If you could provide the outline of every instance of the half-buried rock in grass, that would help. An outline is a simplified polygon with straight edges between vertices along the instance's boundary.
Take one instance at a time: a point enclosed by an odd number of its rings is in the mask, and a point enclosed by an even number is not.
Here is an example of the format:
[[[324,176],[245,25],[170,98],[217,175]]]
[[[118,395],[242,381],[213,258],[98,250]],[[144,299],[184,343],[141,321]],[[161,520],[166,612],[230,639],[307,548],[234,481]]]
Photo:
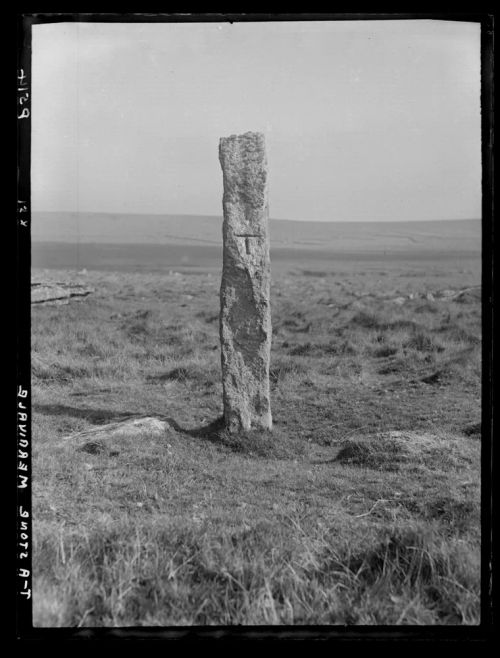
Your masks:
[[[374,437],[370,440],[364,439],[358,439],[346,440],[342,445],[336,457],[336,461],[343,464],[387,470],[397,470],[399,464],[408,460],[409,456],[409,452],[402,443],[389,437]]]

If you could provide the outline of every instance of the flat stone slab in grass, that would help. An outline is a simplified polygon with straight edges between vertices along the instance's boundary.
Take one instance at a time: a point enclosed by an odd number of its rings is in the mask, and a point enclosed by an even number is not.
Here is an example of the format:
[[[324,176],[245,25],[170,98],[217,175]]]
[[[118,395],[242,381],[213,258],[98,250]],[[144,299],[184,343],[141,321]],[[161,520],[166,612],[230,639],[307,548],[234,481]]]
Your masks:
[[[36,282],[32,281],[31,286],[31,304],[47,304],[51,305],[58,304],[67,304],[71,298],[80,298],[85,297],[94,292],[93,288],[82,284],[71,282],[60,282],[42,281]]]
[[[481,299],[481,286],[473,286],[464,289],[456,290],[447,289],[424,293],[412,293],[407,296],[392,297],[392,295],[382,295],[381,298],[400,305],[404,304],[407,300],[424,299],[431,301],[439,301],[443,302],[450,301],[473,301]]]
[[[167,422],[153,417],[144,417],[105,424],[64,437],[63,442],[66,445],[73,441],[87,440],[90,436],[95,439],[101,439],[116,438],[122,436],[139,436],[143,435],[156,436],[160,436],[164,434],[169,426]]]

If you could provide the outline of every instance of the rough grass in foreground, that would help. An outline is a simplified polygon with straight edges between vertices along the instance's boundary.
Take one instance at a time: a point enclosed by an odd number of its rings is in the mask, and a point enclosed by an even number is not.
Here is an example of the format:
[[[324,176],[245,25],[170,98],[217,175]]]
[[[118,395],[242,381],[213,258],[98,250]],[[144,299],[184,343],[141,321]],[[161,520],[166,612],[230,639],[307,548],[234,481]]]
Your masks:
[[[449,301],[421,300],[431,290],[474,286],[480,270],[451,267],[447,272],[440,263],[408,271],[404,264],[385,271],[355,271],[283,274],[273,280],[273,339],[271,373],[274,431],[227,434],[218,421],[222,413],[218,330],[219,278],[202,275],[88,273],[87,278],[97,292],[83,302],[33,309],[32,338],[34,573],[34,621],[37,626],[154,626],[214,624],[479,624],[480,516],[479,497],[481,334],[480,299],[474,294]],[[167,422],[166,434],[69,440],[65,437],[122,419],[153,415]],[[403,295],[407,301],[395,305],[390,298]]]
[[[208,527],[118,527],[114,530],[98,529],[83,540],[70,534],[58,542],[50,536],[40,540],[36,548],[43,575],[35,583],[35,614],[39,624],[100,626],[210,624],[478,624],[479,570],[477,554],[455,540],[445,540],[433,527],[411,525],[382,533],[370,546],[339,544],[333,530],[312,535],[291,519],[283,518],[281,524],[257,523],[254,527],[215,533]]]

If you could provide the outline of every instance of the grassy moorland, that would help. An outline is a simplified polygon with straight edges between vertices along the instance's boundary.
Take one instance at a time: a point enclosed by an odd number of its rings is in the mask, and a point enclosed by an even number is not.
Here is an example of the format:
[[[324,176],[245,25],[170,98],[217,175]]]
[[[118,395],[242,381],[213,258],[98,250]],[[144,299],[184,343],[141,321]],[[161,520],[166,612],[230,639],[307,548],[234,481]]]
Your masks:
[[[460,265],[450,262],[378,264],[277,272],[273,284],[272,402],[275,425],[273,433],[228,436],[216,422],[222,413],[218,332],[218,275],[89,272],[82,278],[97,289],[94,295],[64,306],[33,306],[32,318],[34,577],[34,623],[38,626],[159,626],[201,624],[479,624],[480,551],[479,502],[481,327],[480,291],[473,289],[449,301],[435,293],[479,285],[479,263]],[[99,439],[87,434],[74,441],[64,438],[123,418],[153,416],[168,421],[166,434]],[[69,273],[51,271],[54,280],[68,278]]]

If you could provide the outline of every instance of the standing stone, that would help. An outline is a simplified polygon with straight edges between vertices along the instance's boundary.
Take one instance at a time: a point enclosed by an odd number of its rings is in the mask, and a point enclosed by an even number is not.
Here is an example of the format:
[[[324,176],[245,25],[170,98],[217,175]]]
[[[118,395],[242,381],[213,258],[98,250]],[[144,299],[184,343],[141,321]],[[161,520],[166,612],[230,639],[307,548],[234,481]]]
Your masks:
[[[270,309],[270,269],[268,223],[267,168],[264,134],[247,132],[243,135],[220,138],[219,157],[223,173],[224,194],[223,199],[224,218],[223,225],[223,269],[220,296],[221,300],[220,329],[224,413],[225,426],[230,431],[257,429],[271,429],[272,421],[270,403],[269,370],[272,332]]]

